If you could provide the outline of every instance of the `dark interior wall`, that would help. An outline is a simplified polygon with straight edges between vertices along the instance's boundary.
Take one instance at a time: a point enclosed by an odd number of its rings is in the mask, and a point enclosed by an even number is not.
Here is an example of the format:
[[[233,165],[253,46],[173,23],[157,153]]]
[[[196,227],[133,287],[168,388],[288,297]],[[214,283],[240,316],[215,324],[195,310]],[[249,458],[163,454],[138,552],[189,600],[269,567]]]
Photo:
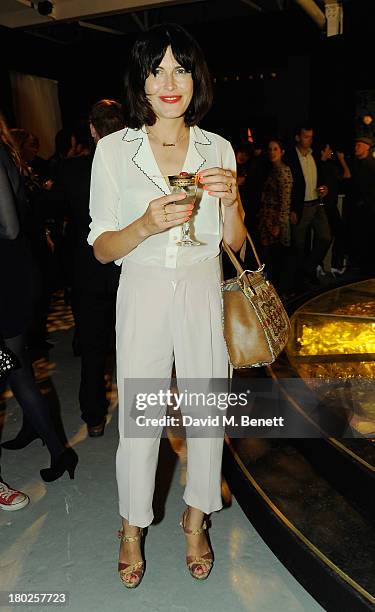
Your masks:
[[[289,135],[290,125],[297,116],[309,113],[309,63],[307,57],[315,41],[320,41],[315,28],[303,13],[292,11],[267,14],[263,16],[254,16],[247,21],[239,22],[228,21],[225,25],[225,34],[222,30],[210,41],[205,41],[205,32],[197,30],[197,35],[206,51],[207,58],[217,80],[215,88],[215,101],[213,110],[208,120],[212,127],[223,126],[225,134],[232,140],[236,141],[240,133],[245,136],[247,127],[251,128],[256,141],[263,145],[267,139],[277,136],[287,140]],[[305,72],[295,79],[295,65]],[[225,83],[222,78],[226,73],[233,76]],[[245,77],[238,82],[234,80],[237,74]],[[246,79],[247,75],[252,75],[252,80]]]
[[[211,24],[192,24],[187,27],[201,44],[216,82],[214,107],[203,123],[207,128],[220,131],[229,138],[237,140],[245,134],[247,127],[252,127],[256,137],[261,140],[276,133],[284,137],[290,134],[295,124],[308,119],[322,132],[350,146],[355,104],[355,90],[363,88],[375,88],[375,73],[372,66],[372,45],[375,27],[369,16],[371,0],[349,0],[345,6],[345,36],[327,39],[317,29],[313,22],[300,10],[291,10],[258,17],[249,14],[249,18],[240,22],[229,19],[225,22],[215,22],[214,11]],[[95,39],[85,44],[59,44],[6,28],[0,28],[0,49],[2,60],[0,70],[0,106],[12,119],[12,109],[9,70],[16,70],[57,79],[59,83],[60,102],[64,123],[70,124],[78,117],[86,116],[92,103],[101,97],[123,98],[122,80],[130,48],[134,40],[133,34],[120,37],[97,34]],[[271,78],[270,73],[276,73],[277,78]]]
[[[121,94],[124,55],[119,47],[109,44],[83,47],[74,45],[65,45],[39,38],[27,33],[0,27],[0,51],[2,59],[0,66],[0,107],[10,122],[14,122],[10,74],[11,70],[58,80],[59,86],[59,99],[64,123],[70,124],[80,117],[86,116],[91,105],[94,101],[102,97],[110,97],[119,98]]]
[[[344,35],[327,39],[323,39],[312,55],[312,85],[311,98],[312,118],[314,123],[319,126],[319,131],[322,139],[331,140],[336,147],[352,151],[355,129],[356,91],[364,89],[375,90],[375,80],[373,44],[375,37],[375,22],[372,17],[374,6],[374,0],[349,0],[345,3],[344,20]]]
[[[75,118],[87,116],[90,108],[94,102],[102,98],[111,98],[123,101],[123,76],[131,42],[121,40],[121,42],[115,41],[109,41],[95,48],[68,48],[66,55],[66,59],[61,69],[59,82],[60,100],[63,118],[66,123],[71,123]]]
[[[195,36],[202,47],[214,79],[214,105],[202,125],[208,129],[218,130],[228,137],[237,140],[245,135],[247,127],[252,127],[256,137],[262,140],[271,135],[284,135],[297,112],[304,114],[309,112],[309,73],[295,78],[296,65],[305,70],[308,65],[306,58],[308,51],[307,41],[318,37],[315,28],[302,14],[303,28],[300,23],[301,15],[297,14],[292,18],[286,14],[280,13],[259,19],[255,17],[250,18],[244,23],[229,20],[225,24],[213,21],[210,27],[198,23],[188,26],[189,31]],[[131,35],[121,38],[105,38],[105,42],[88,47],[73,47],[66,50],[67,58],[60,75],[61,106],[65,120],[69,122],[76,113],[84,114],[95,100],[104,97],[126,98],[122,88],[122,80],[130,49],[135,37]],[[302,56],[301,60],[288,58],[289,54]],[[288,110],[293,105],[293,111]]]
[[[10,71],[16,71],[28,74],[33,74],[44,77],[59,80],[63,58],[60,52],[59,45],[35,37],[28,34],[0,26],[0,107],[11,125],[14,125],[14,121],[12,95],[10,76]]]
[[[252,127],[256,137],[262,139],[269,135],[285,131],[285,126],[280,108],[289,108],[285,95],[295,99],[293,88],[284,86],[288,80],[288,49],[284,43],[291,38],[285,36],[285,27],[295,28],[289,17],[280,13],[276,17],[268,16],[262,19],[250,18],[244,23],[229,19],[227,23],[213,21],[210,27],[205,24],[194,24],[187,27],[201,44],[213,75],[216,79],[214,106],[203,124],[209,129],[217,129],[236,141],[245,134],[247,127]],[[71,124],[78,116],[86,116],[92,103],[101,97],[123,98],[122,82],[129,52],[135,36],[111,37],[106,35],[89,44],[69,45],[58,44],[20,32],[3,28],[0,37],[0,49],[5,60],[2,64],[0,104],[11,116],[11,95],[8,71],[15,70],[52,78],[59,80],[59,95],[64,124]],[[306,25],[310,33],[315,31],[307,19]],[[296,84],[300,88],[300,80]]]
[[[280,108],[280,113],[279,122],[283,126],[282,133],[286,140],[290,140],[295,130],[297,125],[310,122],[311,112],[311,57],[308,55],[300,55],[296,56],[289,56],[287,60],[287,66],[285,80],[285,87],[283,99]]]
[[[325,41],[319,51],[312,60],[312,90],[311,94],[312,120],[319,127],[318,136],[321,140],[331,141],[335,147],[347,149],[351,147],[354,134],[355,92],[358,81],[356,77],[356,62],[347,51],[343,40],[338,39]]]
[[[13,106],[12,99],[11,86],[9,73],[8,69],[6,65],[0,63],[0,110],[4,115],[10,125],[14,124]]]

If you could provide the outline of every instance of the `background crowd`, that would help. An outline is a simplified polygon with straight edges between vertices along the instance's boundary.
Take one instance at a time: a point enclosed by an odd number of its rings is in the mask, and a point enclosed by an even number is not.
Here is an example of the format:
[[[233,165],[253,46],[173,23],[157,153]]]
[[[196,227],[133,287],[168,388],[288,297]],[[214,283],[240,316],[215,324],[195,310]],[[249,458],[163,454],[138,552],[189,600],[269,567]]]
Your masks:
[[[241,143],[236,150],[239,190],[246,214],[245,221],[265,264],[265,271],[285,300],[308,290],[319,289],[324,276],[329,276],[331,280],[339,279],[346,273],[365,276],[373,274],[375,261],[371,230],[375,220],[375,163],[374,142],[371,136],[361,133],[356,138],[347,160],[343,152],[336,149],[334,143],[324,138],[316,142],[314,128],[306,124],[297,127],[291,144],[287,146],[278,138],[270,138],[263,149],[248,142]],[[329,251],[329,260],[325,261]]]
[[[103,435],[107,408],[105,389],[105,367],[113,336],[115,299],[120,269],[113,264],[100,265],[87,242],[89,227],[89,203],[91,168],[95,145],[100,138],[122,128],[124,124],[121,104],[111,100],[101,100],[92,107],[89,121],[80,122],[73,130],[63,130],[56,135],[56,152],[49,161],[38,157],[38,138],[22,129],[9,130],[4,119],[0,115],[0,274],[2,290],[0,302],[0,350],[10,351],[18,366],[0,383],[9,385],[23,412],[23,424],[15,439],[2,442],[1,449],[20,450],[39,437],[47,447],[51,457],[50,467],[40,470],[41,478],[48,483],[59,478],[67,471],[72,479],[79,459],[57,430],[48,405],[34,380],[30,356],[53,346],[47,340],[46,322],[52,294],[57,289],[64,289],[66,301],[71,303],[76,329],[73,352],[81,357],[81,382],[79,396],[82,416],[92,437]],[[29,502],[26,495],[9,487],[0,476],[0,508],[11,511],[24,507]]]
[[[46,323],[52,295],[57,289],[64,290],[65,301],[71,305],[75,321],[73,353],[81,359],[80,410],[91,437],[102,436],[105,429],[107,406],[104,377],[108,356],[113,348],[115,304],[120,268],[113,263],[103,265],[96,260],[87,241],[90,220],[89,205],[91,166],[96,143],[102,137],[124,127],[122,106],[114,100],[101,100],[92,107],[89,118],[57,133],[55,154],[47,161],[38,156],[39,137],[20,128],[8,130],[4,119],[0,123],[0,186],[3,202],[7,191],[13,193],[16,215],[0,214],[1,277],[2,291],[8,298],[7,305],[0,308],[0,344],[10,347],[22,365],[7,380],[24,412],[23,426],[14,440],[3,442],[1,447],[12,450],[23,448],[36,438],[41,438],[51,453],[51,467],[40,471],[44,480],[56,480],[66,471],[73,477],[78,458],[58,437],[43,398],[34,381],[27,349],[35,352],[53,348],[47,336]],[[348,157],[326,138],[317,139],[314,127],[306,124],[298,126],[288,146],[276,136],[263,143],[240,142],[235,146],[238,188],[246,215],[245,222],[265,266],[265,273],[275,285],[284,301],[319,287],[325,277],[340,279],[349,272],[364,276],[374,273],[372,229],[375,225],[375,158],[373,137],[368,128],[359,132]],[[10,488],[0,477],[0,507],[9,510],[21,508],[28,502],[27,496]],[[254,268],[248,253],[245,258],[246,267]],[[233,276],[233,271],[224,265],[224,274]],[[328,265],[326,259],[329,250],[330,256]]]

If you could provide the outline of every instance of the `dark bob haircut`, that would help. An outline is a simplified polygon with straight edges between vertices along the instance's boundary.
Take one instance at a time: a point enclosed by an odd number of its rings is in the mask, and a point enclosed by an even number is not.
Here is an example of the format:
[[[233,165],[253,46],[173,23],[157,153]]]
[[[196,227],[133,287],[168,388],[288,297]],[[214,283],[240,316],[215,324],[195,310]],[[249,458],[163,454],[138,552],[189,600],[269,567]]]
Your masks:
[[[212,84],[208,68],[202,52],[198,44],[189,33],[177,24],[163,24],[154,27],[145,32],[135,43],[130,54],[129,63],[125,78],[125,124],[134,129],[140,128],[144,125],[154,125],[156,121],[156,116],[145,94],[145,80],[160,64],[168,47],[170,46],[176,61],[192,75],[194,87],[192,100],[185,113],[185,124],[189,127],[195,125],[206,115],[212,104]]]

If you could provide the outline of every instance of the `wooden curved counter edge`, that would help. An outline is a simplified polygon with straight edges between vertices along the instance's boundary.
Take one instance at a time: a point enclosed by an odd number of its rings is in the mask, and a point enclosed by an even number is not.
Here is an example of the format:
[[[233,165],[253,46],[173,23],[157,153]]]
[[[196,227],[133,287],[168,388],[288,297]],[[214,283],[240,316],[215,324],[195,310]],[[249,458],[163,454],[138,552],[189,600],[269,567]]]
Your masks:
[[[334,563],[296,527],[271,499],[244,464],[230,439],[225,436],[223,468],[227,482],[241,507],[261,536],[277,557],[311,595],[329,612],[336,612],[340,609],[357,611],[374,610],[375,597]]]

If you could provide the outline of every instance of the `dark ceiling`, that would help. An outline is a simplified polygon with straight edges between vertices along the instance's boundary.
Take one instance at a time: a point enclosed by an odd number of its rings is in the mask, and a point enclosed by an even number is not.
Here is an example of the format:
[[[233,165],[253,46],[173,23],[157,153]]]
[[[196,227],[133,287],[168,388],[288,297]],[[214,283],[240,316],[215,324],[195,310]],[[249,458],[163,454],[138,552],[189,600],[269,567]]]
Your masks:
[[[100,44],[116,37],[136,36],[139,32],[153,25],[165,22],[175,22],[188,27],[198,23],[203,26],[217,22],[221,24],[235,22],[239,23],[244,20],[267,15],[271,12],[278,12],[287,8],[292,4],[291,0],[198,0],[198,1],[178,3],[146,10],[130,11],[97,17],[91,16],[78,20],[51,22],[41,25],[22,28],[26,33],[65,45],[88,43],[96,41]],[[297,11],[302,10],[297,7]]]
[[[295,89],[302,86],[305,75],[306,96],[310,96],[312,111],[320,123],[332,124],[339,131],[352,115],[355,102],[355,90],[375,89],[372,46],[375,34],[375,21],[369,18],[375,0],[345,0],[344,21],[344,35],[328,38],[293,0],[253,0],[263,10],[258,10],[250,0],[205,0],[185,2],[151,9],[56,22],[20,29],[0,28],[0,49],[2,60],[0,67],[0,106],[11,114],[12,103],[8,72],[17,71],[55,79],[59,82],[61,107],[66,121],[85,114],[92,103],[105,96],[121,100],[124,71],[132,44],[143,28],[164,22],[176,22],[185,26],[196,38],[202,46],[215,82],[215,105],[209,119],[215,128],[219,122],[229,121],[226,113],[235,100],[239,122],[252,116],[252,123],[269,122],[288,90],[288,108],[280,111],[285,115],[301,112],[302,107]],[[297,60],[302,67],[298,70],[290,70]],[[237,117],[231,116],[231,122],[237,121]]]

